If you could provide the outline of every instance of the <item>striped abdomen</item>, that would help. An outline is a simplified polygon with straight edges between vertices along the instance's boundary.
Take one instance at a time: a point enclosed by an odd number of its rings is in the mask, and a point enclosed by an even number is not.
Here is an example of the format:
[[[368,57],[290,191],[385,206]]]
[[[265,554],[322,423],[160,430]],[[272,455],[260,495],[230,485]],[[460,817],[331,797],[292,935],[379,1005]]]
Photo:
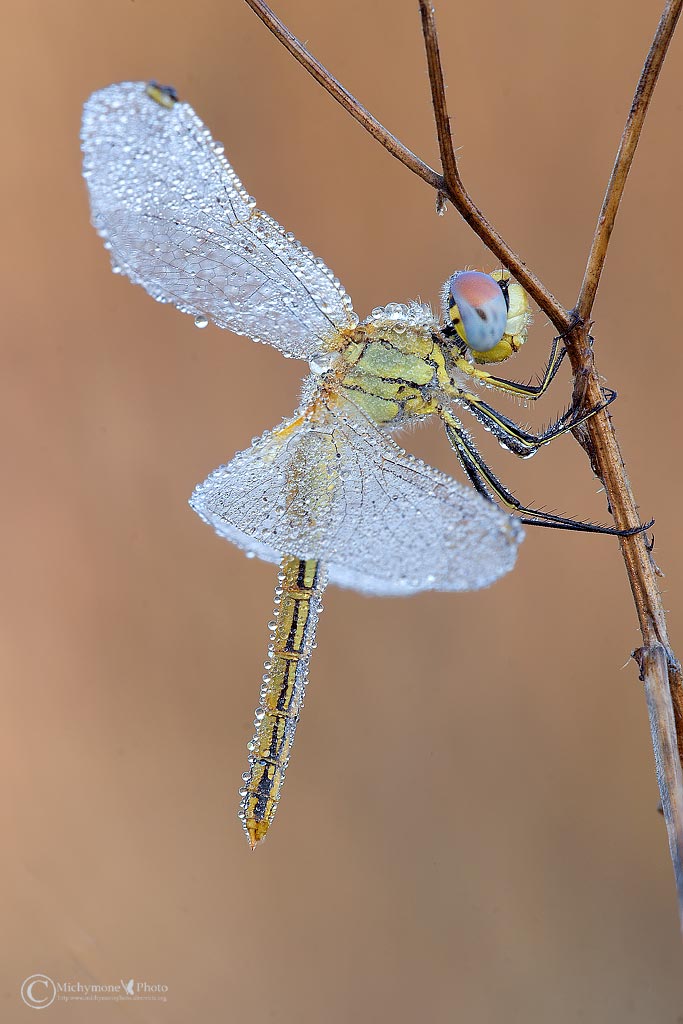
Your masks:
[[[244,776],[245,784],[240,793],[242,799],[239,813],[252,848],[265,836],[275,813],[302,705],[322,595],[326,582],[326,576],[318,561],[285,556],[281,564],[275,601],[276,607],[274,620],[271,624],[271,644],[255,722],[256,734],[248,746],[250,769]]]

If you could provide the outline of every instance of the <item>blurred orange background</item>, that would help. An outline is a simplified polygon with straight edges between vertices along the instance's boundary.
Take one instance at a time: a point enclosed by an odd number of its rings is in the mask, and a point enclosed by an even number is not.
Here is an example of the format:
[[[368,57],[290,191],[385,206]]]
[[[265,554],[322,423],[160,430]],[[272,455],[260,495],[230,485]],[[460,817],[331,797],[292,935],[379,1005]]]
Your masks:
[[[167,1002],[54,1003],[44,1019],[69,1022],[229,1020],[307,1024],[349,1021],[674,1022],[683,1020],[683,978],[672,872],[658,800],[644,697],[629,655],[640,639],[623,565],[613,539],[529,529],[516,570],[488,591],[375,600],[331,588],[326,596],[307,700],[280,811],[268,842],[252,857],[235,813],[265,654],[276,572],[217,539],[186,505],[194,484],[294,408],[303,365],[212,327],[199,334],[190,319],[110,273],[108,256],[90,225],[78,143],[80,108],[89,93],[113,81],[150,78],[173,83],[210,127],[259,204],[325,259],[344,282],[361,317],[376,305],[418,297],[435,302],[442,282],[458,267],[497,265],[452,210],[438,219],[431,191],[379,147],[293,62],[240,0],[26,3],[5,5],[2,40],[4,209],[0,278],[4,299],[3,362],[4,514],[2,781],[4,884],[3,1022],[31,1016],[18,994],[23,978],[42,971],[58,982],[114,983],[131,978],[168,986]],[[660,14],[659,2],[439,4],[437,10],[461,170],[476,200],[563,302],[574,302],[602,194],[640,67]],[[683,549],[680,538],[681,229],[683,36],[677,36],[657,91],[618,221],[595,313],[598,365],[620,397],[612,410],[643,516],[654,516],[673,642],[681,644]],[[277,11],[323,62],[395,133],[434,165],[437,157],[417,8],[413,0],[276,0]],[[580,448],[565,437],[530,462],[520,463],[484,439],[495,468],[524,501],[605,522],[606,508]],[[553,333],[542,314],[510,374],[527,380],[543,367]],[[459,475],[442,432],[428,427],[403,439],[410,450]],[[565,369],[533,421],[545,423],[565,408],[572,384]]]

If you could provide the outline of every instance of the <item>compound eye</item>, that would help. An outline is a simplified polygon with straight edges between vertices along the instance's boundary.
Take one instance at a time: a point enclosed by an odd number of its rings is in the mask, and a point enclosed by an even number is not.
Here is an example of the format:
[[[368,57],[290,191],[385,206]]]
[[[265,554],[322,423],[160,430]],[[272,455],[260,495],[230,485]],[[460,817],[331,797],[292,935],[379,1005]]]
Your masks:
[[[451,277],[448,287],[448,311],[454,326],[462,339],[469,348],[477,352],[485,352],[491,350],[501,341],[506,329],[508,311],[504,293],[499,283],[487,274],[477,271],[459,271]]]

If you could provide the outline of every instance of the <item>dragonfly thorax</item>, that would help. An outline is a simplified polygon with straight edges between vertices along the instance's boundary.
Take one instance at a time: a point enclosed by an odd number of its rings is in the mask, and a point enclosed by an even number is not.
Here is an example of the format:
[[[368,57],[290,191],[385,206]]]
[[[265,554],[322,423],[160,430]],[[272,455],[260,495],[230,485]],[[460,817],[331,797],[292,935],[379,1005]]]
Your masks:
[[[444,354],[438,332],[438,325],[428,308],[413,303],[414,316],[405,315],[412,308],[391,304],[383,309],[374,311],[373,315],[348,334],[345,341],[337,386],[377,424],[399,428],[405,419],[428,415],[436,411],[435,395],[446,375]],[[390,316],[396,306],[403,315]]]

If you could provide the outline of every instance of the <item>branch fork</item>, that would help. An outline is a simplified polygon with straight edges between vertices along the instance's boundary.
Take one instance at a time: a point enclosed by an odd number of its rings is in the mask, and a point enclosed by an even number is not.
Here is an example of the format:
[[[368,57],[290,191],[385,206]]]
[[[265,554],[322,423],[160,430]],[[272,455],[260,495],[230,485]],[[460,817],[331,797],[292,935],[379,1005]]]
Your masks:
[[[667,0],[638,82],[600,210],[576,304],[568,310],[507,243],[474,202],[461,180],[451,132],[433,3],[418,0],[442,170],[436,172],[392,135],[297,39],[262,0],[244,0],[258,17],[325,90],[353,116],[385,149],[437,192],[437,210],[449,201],[502,265],[506,267],[545,313],[564,340],[574,375],[574,396],[585,410],[601,404],[602,394],[590,335],[591,315],[613,229],[651,98],[683,6],[683,0]],[[644,645],[633,652],[645,690],[657,773],[677,891],[680,922],[683,931],[683,690],[681,668],[668,641],[665,614],[656,578],[661,574],[651,556],[651,546],[643,532],[619,539]],[[572,431],[589,459],[592,469],[604,487],[610,511],[620,531],[639,527],[638,510],[609,413],[603,409]]]

